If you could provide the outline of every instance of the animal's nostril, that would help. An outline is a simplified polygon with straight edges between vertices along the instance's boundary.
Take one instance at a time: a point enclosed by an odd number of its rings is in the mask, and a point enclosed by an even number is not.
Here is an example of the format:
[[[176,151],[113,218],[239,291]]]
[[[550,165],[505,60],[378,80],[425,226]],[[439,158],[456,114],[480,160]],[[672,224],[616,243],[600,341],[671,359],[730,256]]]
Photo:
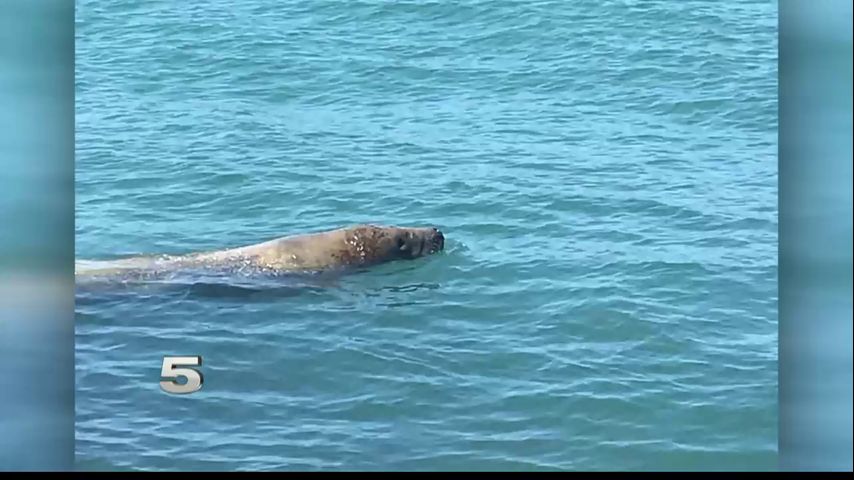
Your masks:
[[[440,247],[441,249],[444,245],[444,240],[445,240],[444,236],[442,232],[437,230],[434,239],[434,243]]]

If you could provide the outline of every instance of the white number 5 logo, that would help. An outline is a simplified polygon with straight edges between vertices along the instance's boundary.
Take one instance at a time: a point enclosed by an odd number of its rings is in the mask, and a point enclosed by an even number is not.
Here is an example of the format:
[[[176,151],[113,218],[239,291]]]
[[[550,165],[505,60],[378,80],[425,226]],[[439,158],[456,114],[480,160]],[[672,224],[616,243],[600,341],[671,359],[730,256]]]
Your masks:
[[[159,382],[161,389],[168,393],[175,394],[187,394],[195,392],[201,389],[203,382],[203,376],[201,372],[192,368],[176,368],[180,366],[201,366],[202,362],[201,356],[166,356],[163,360],[161,375],[162,378],[173,379]],[[181,377],[186,378],[186,382],[181,384],[176,381]]]

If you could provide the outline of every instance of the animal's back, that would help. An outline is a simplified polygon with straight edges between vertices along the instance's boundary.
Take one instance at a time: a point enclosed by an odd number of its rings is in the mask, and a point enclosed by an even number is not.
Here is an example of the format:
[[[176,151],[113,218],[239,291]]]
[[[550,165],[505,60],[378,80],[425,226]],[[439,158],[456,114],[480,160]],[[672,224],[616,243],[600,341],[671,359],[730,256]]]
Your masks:
[[[108,275],[135,270],[149,270],[161,268],[166,268],[172,261],[174,257],[164,256],[142,256],[128,258],[109,260],[75,260],[75,275]]]
[[[223,250],[190,255],[181,259],[185,263],[198,266],[243,264],[273,271],[315,270],[329,268],[335,264],[335,252],[345,248],[345,229],[331,231],[287,236],[246,246]]]

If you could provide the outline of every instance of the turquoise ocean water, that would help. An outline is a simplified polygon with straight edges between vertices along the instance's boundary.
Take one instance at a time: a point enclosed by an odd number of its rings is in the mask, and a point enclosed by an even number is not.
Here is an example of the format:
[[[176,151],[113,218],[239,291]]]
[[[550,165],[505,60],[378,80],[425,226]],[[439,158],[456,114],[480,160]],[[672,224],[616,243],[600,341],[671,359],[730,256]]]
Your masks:
[[[76,255],[84,259],[216,249],[361,222],[440,226],[447,236],[446,251],[434,257],[380,268],[318,284],[254,285],[187,281],[168,289],[139,285],[105,291],[79,289],[76,312],[77,459],[81,469],[477,470],[766,469],[777,466],[777,203],[776,4],[768,1],[268,1],[81,0],[77,2],[76,125]],[[157,386],[164,355],[202,355],[205,383],[200,393],[170,397]]]

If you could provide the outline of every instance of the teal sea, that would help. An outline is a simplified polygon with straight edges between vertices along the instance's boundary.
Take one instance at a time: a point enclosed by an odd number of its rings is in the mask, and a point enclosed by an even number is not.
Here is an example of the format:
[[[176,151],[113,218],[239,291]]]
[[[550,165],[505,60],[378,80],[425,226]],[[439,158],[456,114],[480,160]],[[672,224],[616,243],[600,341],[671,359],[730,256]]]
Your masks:
[[[78,288],[76,312],[76,454],[79,469],[299,470],[599,470],[774,469],[777,461],[777,17],[775,1],[463,1],[79,0],[76,9],[76,254],[79,260],[218,249],[362,222],[439,226],[447,237],[445,252],[321,282],[280,285],[186,280],[167,289],[135,284],[104,290]],[[194,395],[170,396],[159,389],[161,363],[166,355],[201,355],[205,384]]]

